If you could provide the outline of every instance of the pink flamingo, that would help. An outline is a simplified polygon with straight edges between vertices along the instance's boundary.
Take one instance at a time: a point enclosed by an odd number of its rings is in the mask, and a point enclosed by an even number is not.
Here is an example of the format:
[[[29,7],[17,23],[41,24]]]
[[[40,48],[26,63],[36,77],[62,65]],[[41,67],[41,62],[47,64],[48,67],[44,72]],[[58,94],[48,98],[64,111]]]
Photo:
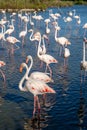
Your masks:
[[[39,80],[32,79],[31,77],[29,78],[28,79],[25,83],[23,87],[23,84],[26,78],[26,74],[28,70],[27,71],[26,64],[24,63],[22,63],[20,67],[20,71],[21,73],[24,67],[26,68],[26,72],[24,76],[22,78],[19,83],[19,89],[22,91],[26,92],[30,91],[34,96],[34,104],[33,117],[34,117],[36,111],[36,107],[38,107],[38,113],[40,113],[40,108],[41,110],[40,106],[40,103],[38,97],[38,95],[41,95],[45,93],[56,93],[55,90],[54,90],[47,85],[46,83]]]
[[[15,52],[13,51],[19,49],[19,46],[15,44],[18,42],[20,42],[18,39],[12,36],[8,36],[5,40],[6,41],[9,43],[11,43],[12,46],[11,51],[12,54]],[[14,43],[17,48],[15,50],[13,47]]]

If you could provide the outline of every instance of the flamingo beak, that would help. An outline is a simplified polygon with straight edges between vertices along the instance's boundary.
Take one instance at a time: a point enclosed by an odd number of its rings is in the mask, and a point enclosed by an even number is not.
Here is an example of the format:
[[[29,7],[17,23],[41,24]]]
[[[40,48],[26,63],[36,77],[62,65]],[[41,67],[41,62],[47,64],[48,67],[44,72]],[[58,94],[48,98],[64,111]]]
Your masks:
[[[30,59],[26,58],[26,64],[28,64],[28,60]]]
[[[21,73],[23,69],[22,65],[21,67],[20,65],[19,72]]]
[[[47,35],[44,35],[44,37],[46,40],[50,40],[49,39]]]
[[[2,66],[6,65],[6,63],[2,61],[0,64]]]

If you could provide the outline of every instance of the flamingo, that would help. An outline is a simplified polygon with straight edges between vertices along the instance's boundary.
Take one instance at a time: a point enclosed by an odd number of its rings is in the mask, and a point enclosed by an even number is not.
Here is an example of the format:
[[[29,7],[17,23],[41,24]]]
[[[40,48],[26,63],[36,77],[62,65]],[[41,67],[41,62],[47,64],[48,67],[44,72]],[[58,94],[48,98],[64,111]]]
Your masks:
[[[50,21],[50,19],[45,19],[44,21],[46,24],[46,33],[49,34],[50,32],[50,27],[49,29],[48,25]]]
[[[36,41],[40,40],[40,32],[36,32],[35,35],[33,29],[31,29],[27,32],[31,32],[30,38],[29,36],[30,41],[35,41],[36,39]]]
[[[36,15],[32,16],[32,18],[36,20],[36,23],[38,19],[38,21],[43,20],[43,17],[41,15],[37,15],[35,10],[34,14]],[[40,24],[39,23],[39,25],[40,25]]]
[[[28,91],[32,93],[34,96],[34,102],[33,117],[34,117],[36,110],[36,105],[38,107],[38,111],[40,114],[40,108],[41,110],[40,106],[40,104],[39,100],[38,95],[42,95],[48,93],[56,93],[55,90],[54,90],[46,84],[46,83],[39,80],[32,79],[31,77],[27,79],[29,80],[26,81],[24,80],[27,80],[26,79],[26,75],[27,71],[28,71],[25,63],[22,63],[20,66],[20,72],[22,72],[23,68],[26,68],[26,72],[24,76],[22,78],[19,83],[19,88],[21,91],[28,92]],[[23,83],[25,84],[24,85],[23,87]]]
[[[40,60],[46,63],[46,67],[45,72],[47,72],[47,68],[48,68],[50,72],[50,76],[52,77],[52,71],[49,65],[49,64],[54,63],[58,63],[58,61],[52,56],[48,54],[40,54],[41,42],[41,36],[40,34],[40,39],[38,44],[38,48],[37,55]]]
[[[85,38],[87,28],[87,24],[86,22],[83,26],[84,30],[85,29],[83,37],[84,36]]]
[[[74,8],[73,12],[74,12],[73,16],[75,19],[79,19],[81,17],[77,15],[76,14],[76,10]]]
[[[6,65],[6,63],[5,62],[0,60],[0,68]],[[5,75],[1,69],[0,70],[0,71],[3,77],[3,78],[5,82]]]
[[[8,34],[11,35],[13,33],[14,29],[13,21],[15,21],[13,18],[11,21],[11,25],[9,25],[10,28],[5,31],[4,34]]]
[[[64,50],[64,66],[67,64],[65,63],[67,58],[70,56],[70,50],[69,49],[65,47]]]
[[[48,39],[47,35],[43,34],[42,39],[42,43],[41,48],[39,52],[41,54],[45,54],[46,52],[46,48],[45,44],[44,39],[48,40]],[[37,39],[40,40],[40,39],[41,38]]]
[[[64,22],[68,23],[67,24],[65,31],[66,31],[67,27],[71,28],[70,27],[69,23],[72,21],[72,18],[68,16],[69,17],[64,17],[63,20],[64,18]]]
[[[34,23],[31,18],[31,12],[30,15],[30,25],[33,26],[34,26]]]
[[[11,51],[12,54],[15,52],[13,51],[19,49],[19,46],[15,44],[18,42],[20,42],[18,39],[12,36],[8,36],[5,40],[6,41],[9,43],[11,43],[12,46]],[[13,47],[14,43],[17,48],[15,50]]]
[[[4,40],[4,35],[5,29],[5,25],[3,25],[1,26],[2,30],[0,34],[0,40]]]
[[[40,40],[40,32],[36,32],[35,35],[33,29],[31,29],[28,31],[32,33],[31,34],[29,38],[31,42],[32,41],[38,41]],[[37,45],[36,45],[36,49],[37,49]],[[35,42],[35,44],[37,43]]]
[[[77,24],[80,25],[81,21],[80,16],[77,20]]]
[[[24,43],[24,39],[27,34],[27,24],[26,22],[25,30],[24,30],[19,33],[19,37],[21,38],[22,36],[22,46]]]
[[[71,11],[69,11],[68,14],[70,17],[73,16],[73,12]]]
[[[63,18],[65,22],[71,22],[72,20],[72,18],[68,16],[69,17],[65,17]]]
[[[34,71],[36,72],[32,72],[29,77],[31,77],[31,78],[43,81],[46,83],[51,82],[53,82],[53,79],[47,75],[47,73],[40,72],[38,71]],[[30,59],[31,63],[28,69],[27,79],[28,77],[28,76],[33,64],[33,60],[32,56],[28,55],[26,58],[26,62],[27,64]]]
[[[64,46],[70,45],[71,44],[69,40],[65,37],[57,37],[57,31],[61,30],[60,29],[60,27],[58,26],[56,27],[55,28],[55,40],[58,44],[64,48]],[[60,50],[60,56],[61,54],[61,48]]]
[[[86,71],[85,72],[86,75],[87,67],[87,62],[85,58],[85,45],[87,41],[86,37],[85,39],[84,37],[83,46],[83,60],[81,62],[80,66],[81,70],[81,74],[82,74],[82,70]],[[85,77],[85,76],[84,75],[84,77]]]

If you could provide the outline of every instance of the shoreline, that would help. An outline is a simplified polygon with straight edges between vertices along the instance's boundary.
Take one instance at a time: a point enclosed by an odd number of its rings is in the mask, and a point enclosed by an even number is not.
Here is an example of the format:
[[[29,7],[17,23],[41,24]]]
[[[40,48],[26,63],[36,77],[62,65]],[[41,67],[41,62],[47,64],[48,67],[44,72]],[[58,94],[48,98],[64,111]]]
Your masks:
[[[27,12],[34,12],[36,10],[34,9],[0,9],[0,12],[4,11],[7,12],[16,12],[20,11]],[[40,10],[40,9],[39,8],[39,10]]]

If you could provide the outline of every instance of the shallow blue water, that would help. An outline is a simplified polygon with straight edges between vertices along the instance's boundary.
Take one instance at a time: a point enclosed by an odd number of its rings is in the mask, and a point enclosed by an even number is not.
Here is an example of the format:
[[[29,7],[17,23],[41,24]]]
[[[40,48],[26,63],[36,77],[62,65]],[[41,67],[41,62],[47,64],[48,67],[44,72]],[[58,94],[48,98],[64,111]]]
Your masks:
[[[50,8],[48,9],[44,12],[40,12],[36,13],[42,15],[44,19],[49,17],[49,10],[53,9],[53,13],[57,12],[61,14],[61,18],[58,19],[59,27],[60,25],[61,29],[59,32],[59,36],[64,36],[68,38],[70,40],[71,44],[71,45],[67,47],[70,49],[71,54],[68,60],[68,68],[64,69],[64,58],[59,56],[59,47],[57,43],[55,42],[54,37],[54,32],[55,30],[52,24],[52,21],[49,25],[50,30],[51,28],[51,33],[48,35],[49,39],[49,46],[46,42],[47,52],[53,56],[58,60],[58,64],[55,64],[51,65],[52,71],[53,71],[53,75],[54,83],[50,83],[49,85],[56,91],[56,94],[48,94],[46,98],[46,103],[44,106],[42,103],[42,99],[40,96],[41,109],[40,120],[38,120],[36,114],[36,120],[34,122],[32,121],[33,103],[33,96],[30,92],[25,93],[20,91],[18,87],[19,82],[24,74],[24,71],[21,75],[19,72],[19,67],[21,63],[26,61],[25,60],[27,55],[32,55],[34,62],[31,72],[35,70],[45,71],[45,66],[42,67],[44,68],[40,68],[40,62],[37,56],[37,52],[36,50],[35,43],[30,41],[29,39],[30,33],[27,34],[25,38],[25,45],[26,46],[22,47],[22,41],[16,45],[20,46],[20,50],[16,50],[14,54],[9,56],[9,54],[7,50],[7,43],[2,41],[1,43],[0,50],[0,60],[2,60],[6,62],[6,66],[1,68],[5,74],[6,76],[6,81],[4,84],[3,79],[0,75],[0,130],[37,130],[35,129],[42,130],[54,130],[52,129],[59,130],[87,130],[87,80],[81,82],[80,69],[80,63],[82,59],[82,47],[84,30],[82,27],[87,21],[87,16],[86,18],[87,10],[87,6],[72,6],[74,7],[56,8]],[[76,20],[73,18],[72,23],[68,24],[63,21],[63,17],[67,15],[68,11],[73,11],[71,10],[76,9],[76,14],[80,16],[81,20],[81,24],[79,25],[76,24]],[[12,34],[12,36],[14,36],[20,40],[19,36],[19,32],[23,29],[23,23],[21,24],[19,20],[17,14],[15,17],[14,15],[15,23],[14,21],[15,30]],[[40,22],[38,21],[33,20],[34,23],[35,21],[34,31],[40,31],[42,35],[43,34],[45,33],[45,27],[44,20]],[[8,20],[10,20],[10,13],[6,14]],[[28,30],[33,27],[28,24]],[[0,14],[1,19],[2,18],[2,14]],[[32,15],[34,15],[33,12]]]

